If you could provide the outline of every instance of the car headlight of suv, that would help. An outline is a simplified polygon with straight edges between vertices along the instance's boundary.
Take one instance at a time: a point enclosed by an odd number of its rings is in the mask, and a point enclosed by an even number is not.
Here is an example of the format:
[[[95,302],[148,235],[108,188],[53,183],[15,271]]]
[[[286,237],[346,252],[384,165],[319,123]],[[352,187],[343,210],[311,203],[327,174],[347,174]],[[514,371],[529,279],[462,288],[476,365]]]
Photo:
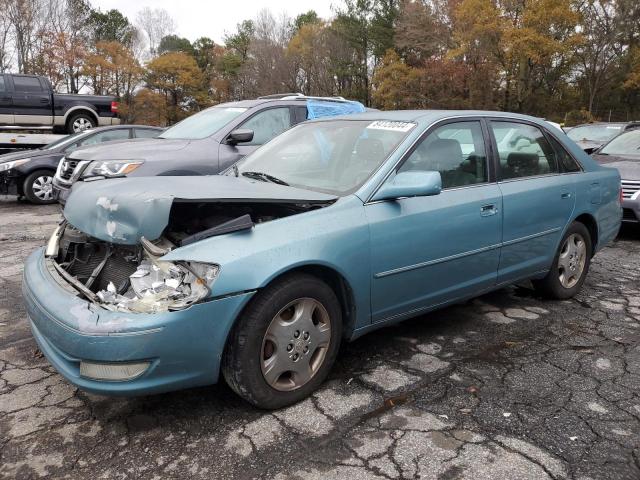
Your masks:
[[[84,179],[92,177],[103,177],[110,178],[124,176],[134,171],[144,163],[142,160],[108,160],[106,161],[94,161],[89,164],[84,171],[81,177]]]
[[[23,159],[7,162],[0,164],[0,172],[5,172],[24,164],[30,161],[32,159],[30,158],[27,158]]]

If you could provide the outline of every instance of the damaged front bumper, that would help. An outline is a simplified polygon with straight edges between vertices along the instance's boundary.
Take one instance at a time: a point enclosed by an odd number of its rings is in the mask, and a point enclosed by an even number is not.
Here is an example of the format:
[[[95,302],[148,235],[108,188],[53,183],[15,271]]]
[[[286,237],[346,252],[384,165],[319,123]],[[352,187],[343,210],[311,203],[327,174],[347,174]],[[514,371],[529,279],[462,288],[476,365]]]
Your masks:
[[[254,292],[245,292],[192,305],[183,310],[154,313],[134,313],[110,311],[83,299],[57,272],[52,261],[46,258],[43,249],[39,249],[28,257],[25,263],[23,282],[23,294],[33,334],[40,348],[55,369],[75,385],[84,390],[104,395],[142,395],[216,383],[219,375],[220,362],[227,336],[236,318]],[[87,378],[85,365],[146,365],[141,373],[129,380],[118,381]]]

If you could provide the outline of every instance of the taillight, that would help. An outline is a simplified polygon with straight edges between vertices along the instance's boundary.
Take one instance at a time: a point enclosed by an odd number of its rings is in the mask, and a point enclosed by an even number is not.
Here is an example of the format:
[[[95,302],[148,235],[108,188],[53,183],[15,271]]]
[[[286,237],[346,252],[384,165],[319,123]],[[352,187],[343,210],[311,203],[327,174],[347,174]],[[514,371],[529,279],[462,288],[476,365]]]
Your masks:
[[[119,102],[115,101],[112,101],[111,104],[111,112],[114,113],[118,113],[119,106]]]

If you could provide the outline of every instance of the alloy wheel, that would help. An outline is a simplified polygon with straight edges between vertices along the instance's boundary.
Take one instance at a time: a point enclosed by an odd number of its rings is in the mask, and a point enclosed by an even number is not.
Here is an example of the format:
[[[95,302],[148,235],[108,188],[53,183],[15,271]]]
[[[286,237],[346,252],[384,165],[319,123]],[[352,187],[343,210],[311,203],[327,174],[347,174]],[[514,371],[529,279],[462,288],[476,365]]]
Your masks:
[[[34,194],[39,200],[44,201],[50,201],[53,199],[53,195],[52,176],[43,175],[36,178],[33,182],[32,186],[32,190]]]
[[[91,123],[88,119],[83,117],[78,117],[73,123],[73,131],[77,133],[80,132],[93,128]]]

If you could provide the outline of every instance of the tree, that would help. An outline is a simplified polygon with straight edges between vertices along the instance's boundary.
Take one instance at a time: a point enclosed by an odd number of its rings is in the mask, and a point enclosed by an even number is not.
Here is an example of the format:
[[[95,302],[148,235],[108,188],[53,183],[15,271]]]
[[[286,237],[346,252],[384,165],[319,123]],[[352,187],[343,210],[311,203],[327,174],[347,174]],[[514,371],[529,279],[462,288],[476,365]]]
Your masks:
[[[292,61],[292,67],[296,72],[296,91],[300,91],[308,95],[330,96],[335,94],[335,84],[332,66],[330,59],[333,54],[330,50],[330,35],[326,26],[323,22],[304,23],[289,42],[287,48],[287,55]]]
[[[161,40],[157,50],[157,54],[161,55],[168,52],[182,52],[193,56],[195,52],[194,51],[194,47],[188,39],[180,37],[176,35],[171,34],[171,35],[164,36]]]
[[[303,26],[313,24],[323,23],[322,19],[318,15],[314,10],[310,10],[305,13],[299,14],[293,21],[293,30],[292,34],[295,35]]]
[[[421,103],[417,94],[420,90],[420,82],[421,72],[417,69],[406,64],[393,49],[389,49],[383,58],[373,77],[373,101],[376,106],[383,109],[402,109],[421,108]]]
[[[150,61],[147,65],[147,74],[146,83],[149,88],[163,94],[167,102],[167,119],[171,124],[183,118],[189,111],[198,109],[198,102],[202,100],[204,80],[199,68],[194,58],[182,52],[168,52]]]
[[[6,16],[12,28],[15,47],[18,73],[29,73],[30,64],[34,54],[35,41],[40,25],[44,20],[44,0],[7,0],[6,9]]]
[[[105,41],[110,42],[114,41],[129,46],[133,40],[134,28],[126,17],[119,11],[114,8],[103,13],[97,9],[90,12],[89,20],[93,33],[93,41],[96,43]]]
[[[175,32],[176,27],[174,21],[170,15],[166,10],[158,8],[152,9],[148,7],[144,7],[136,16],[136,21],[142,31],[146,34],[149,44],[149,51],[152,56],[157,54],[158,47],[162,38]]]
[[[130,103],[133,91],[140,83],[143,73],[143,69],[131,50],[121,43],[114,41],[104,41],[96,44],[95,53],[88,54],[83,65],[82,74],[89,78],[89,85],[95,94],[104,95],[114,95],[120,98],[126,104]]]

